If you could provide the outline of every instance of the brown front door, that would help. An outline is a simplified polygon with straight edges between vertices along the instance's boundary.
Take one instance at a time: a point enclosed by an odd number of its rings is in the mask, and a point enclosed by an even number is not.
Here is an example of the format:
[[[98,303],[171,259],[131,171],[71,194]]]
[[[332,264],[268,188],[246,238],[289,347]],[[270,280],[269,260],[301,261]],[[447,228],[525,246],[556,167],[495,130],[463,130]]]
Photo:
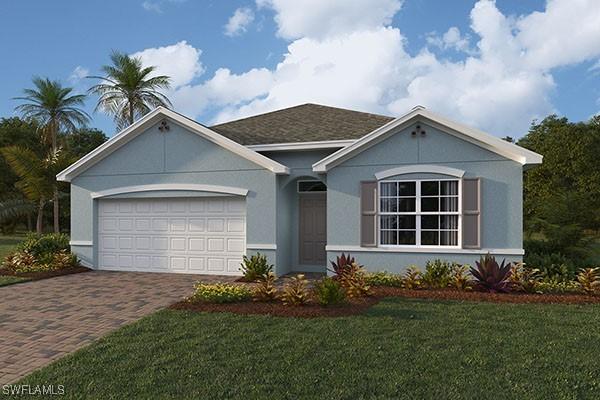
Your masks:
[[[300,243],[300,264],[305,265],[326,265],[326,254],[325,249],[327,238],[326,219],[326,193],[300,194],[300,211],[299,209],[300,227],[299,237]]]

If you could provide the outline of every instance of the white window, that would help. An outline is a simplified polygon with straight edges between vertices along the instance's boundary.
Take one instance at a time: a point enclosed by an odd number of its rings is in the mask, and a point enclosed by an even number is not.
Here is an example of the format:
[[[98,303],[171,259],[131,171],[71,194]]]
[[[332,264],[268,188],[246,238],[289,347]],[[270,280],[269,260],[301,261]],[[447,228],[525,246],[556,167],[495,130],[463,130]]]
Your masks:
[[[408,180],[406,181],[380,181],[379,186],[379,244],[383,246],[425,246],[458,247],[460,238],[459,229],[460,223],[459,180]]]

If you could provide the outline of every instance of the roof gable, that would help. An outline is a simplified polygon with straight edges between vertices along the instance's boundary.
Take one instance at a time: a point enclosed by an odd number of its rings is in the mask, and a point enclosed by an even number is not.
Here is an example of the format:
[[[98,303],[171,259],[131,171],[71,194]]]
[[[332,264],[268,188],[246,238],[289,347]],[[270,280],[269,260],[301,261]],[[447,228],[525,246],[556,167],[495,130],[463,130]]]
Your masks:
[[[395,118],[380,115],[314,104],[305,104],[229,122],[212,126],[211,129],[239,143],[246,145],[282,144],[287,143],[332,141],[357,139],[393,120]]]
[[[202,125],[171,110],[159,107],[146,115],[127,128],[115,135],[109,140],[61,172],[57,176],[57,180],[69,182],[74,178],[135,138],[149,127],[166,118],[173,122],[206,139],[228,150],[277,174],[289,174],[289,169],[285,166],[221,135]]]
[[[461,139],[524,165],[533,164],[541,164],[542,156],[536,153],[481,131],[449,120],[427,110],[422,107],[417,107],[408,113],[386,124],[357,140],[352,144],[339,150],[327,157],[313,164],[313,171],[323,173],[389,137],[415,123],[420,121],[441,131]]]

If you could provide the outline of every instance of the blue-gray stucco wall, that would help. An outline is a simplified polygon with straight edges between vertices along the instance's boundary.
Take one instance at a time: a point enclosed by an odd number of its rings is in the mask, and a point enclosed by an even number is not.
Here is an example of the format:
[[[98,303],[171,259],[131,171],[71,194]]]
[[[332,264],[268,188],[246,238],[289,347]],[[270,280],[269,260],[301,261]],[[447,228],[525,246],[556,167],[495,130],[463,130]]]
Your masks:
[[[328,195],[327,202],[328,246],[337,250],[328,252],[328,258],[333,260],[345,248],[370,270],[384,270],[400,272],[412,264],[423,266],[427,260],[438,258],[473,264],[480,254],[492,249],[498,253],[497,258],[520,259],[516,251],[522,249],[522,165],[464,140],[421,123],[426,135],[410,135],[415,126],[409,127],[376,144],[328,171],[327,175]],[[406,249],[391,251],[360,247],[360,181],[375,180],[375,173],[396,167],[423,164],[445,166],[465,171],[465,177],[481,177],[481,251],[459,250],[423,253]],[[434,176],[418,174],[396,178],[429,178]]]

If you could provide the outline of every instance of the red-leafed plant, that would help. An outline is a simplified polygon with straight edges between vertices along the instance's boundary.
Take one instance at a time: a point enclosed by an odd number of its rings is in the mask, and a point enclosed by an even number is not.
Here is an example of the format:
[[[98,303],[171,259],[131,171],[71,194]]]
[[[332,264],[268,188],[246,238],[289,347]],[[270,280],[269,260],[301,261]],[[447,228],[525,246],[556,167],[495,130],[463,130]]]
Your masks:
[[[355,264],[355,260],[354,257],[351,257],[350,254],[346,255],[342,252],[341,256],[337,256],[335,261],[330,261],[332,267],[331,271],[338,277],[342,276],[347,270],[349,270],[352,264]]]
[[[476,268],[471,267],[470,272],[473,276],[475,280],[475,285],[478,289],[491,292],[506,292],[510,291],[511,283],[509,279],[511,274],[511,263],[506,263],[504,259],[500,265],[499,265],[495,258],[489,254],[481,257],[479,261],[476,261]]]

